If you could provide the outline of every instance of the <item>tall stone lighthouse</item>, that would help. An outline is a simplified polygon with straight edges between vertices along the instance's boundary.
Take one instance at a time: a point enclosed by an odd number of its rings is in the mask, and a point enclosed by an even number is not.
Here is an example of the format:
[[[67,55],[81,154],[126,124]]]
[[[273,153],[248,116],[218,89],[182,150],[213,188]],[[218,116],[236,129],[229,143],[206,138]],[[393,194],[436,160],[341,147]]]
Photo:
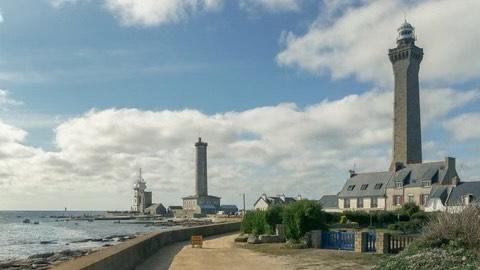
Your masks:
[[[389,50],[389,58],[393,66],[394,78],[394,99],[393,158],[390,170],[396,170],[408,164],[422,163],[422,153],[420,108],[419,85],[419,72],[420,66],[423,56],[423,49],[415,45],[416,36],[414,27],[406,21],[398,28],[397,47]]]
[[[216,214],[220,207],[220,197],[208,195],[207,174],[207,149],[208,143],[204,142],[200,137],[195,144],[195,195],[189,196],[183,198],[183,208],[184,212],[187,217],[200,217],[209,214]]]
[[[198,142],[195,143],[196,153],[195,159],[196,169],[195,182],[196,190],[196,196],[208,196],[207,177],[207,149],[208,143],[204,142],[199,138]]]

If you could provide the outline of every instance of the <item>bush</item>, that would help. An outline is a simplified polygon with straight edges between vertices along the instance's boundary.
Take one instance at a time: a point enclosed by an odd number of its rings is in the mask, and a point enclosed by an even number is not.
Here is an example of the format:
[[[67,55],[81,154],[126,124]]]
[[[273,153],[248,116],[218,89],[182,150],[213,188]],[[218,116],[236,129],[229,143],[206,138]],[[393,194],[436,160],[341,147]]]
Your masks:
[[[242,222],[241,229],[242,232],[245,233],[257,235],[263,234],[269,229],[267,224],[266,221],[265,217],[266,211],[256,210],[254,211],[247,211]]]
[[[357,222],[360,226],[364,227],[369,225],[370,223],[370,213],[368,213],[364,211],[345,211],[344,214],[349,221],[353,222]]]
[[[325,211],[325,215],[326,223],[328,224],[339,223],[341,222],[341,218],[344,216],[343,213],[335,212],[330,212],[332,213],[326,212]]]
[[[282,205],[274,205],[270,207],[269,207],[267,211],[265,213],[265,220],[268,226],[268,231],[271,235],[275,233],[275,229],[277,224],[282,224],[283,222],[283,218],[282,218],[284,206]]]
[[[393,224],[389,224],[387,228],[390,230],[399,231],[403,233],[404,234],[416,234],[421,232],[423,225],[424,224],[417,220],[414,220],[410,221],[401,221]]]
[[[413,214],[420,212],[420,209],[418,205],[417,205],[413,202],[407,202],[409,203],[405,203],[400,210],[400,214],[403,214],[409,217],[409,219],[411,218]]]
[[[452,213],[444,212],[436,214],[428,224],[425,231],[425,239],[435,247],[443,245],[447,243],[463,248],[479,250],[480,248],[480,206],[471,205],[464,208],[462,212]]]
[[[385,257],[374,269],[377,270],[396,270],[400,269],[405,270],[427,269],[432,270],[448,270],[452,269],[457,270],[472,270],[476,269],[480,266],[476,254],[469,250],[450,246],[446,246],[439,248],[425,247],[423,242],[419,241],[413,243],[402,252],[394,256]]]
[[[283,223],[285,226],[285,232],[287,239],[298,240],[306,234],[304,233],[314,230],[323,230],[327,228],[326,223],[326,216],[322,209],[321,205],[318,202],[306,200],[301,200],[289,204],[285,206],[283,213]]]

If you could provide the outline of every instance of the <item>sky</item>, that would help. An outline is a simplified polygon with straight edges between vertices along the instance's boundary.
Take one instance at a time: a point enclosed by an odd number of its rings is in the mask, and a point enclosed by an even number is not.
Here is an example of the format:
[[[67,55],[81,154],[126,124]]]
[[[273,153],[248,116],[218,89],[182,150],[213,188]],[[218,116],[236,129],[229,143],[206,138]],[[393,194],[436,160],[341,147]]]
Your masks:
[[[480,180],[480,50],[476,49],[480,41],[480,2],[475,0],[378,0],[141,0],[0,0],[0,209],[73,209],[120,210],[129,209],[133,200],[132,186],[140,166],[154,201],[169,205],[181,205],[181,197],[194,193],[194,144],[199,136],[209,143],[208,156],[209,193],[222,197],[222,203],[240,205],[245,192],[249,208],[262,193],[319,199],[323,195],[337,193],[346,181],[349,168],[360,172],[387,170],[391,159],[393,96],[393,72],[387,56],[388,49],[395,47],[396,30],[405,18],[416,27],[417,46],[425,48],[420,73],[423,148],[425,161],[443,160],[447,156],[456,156],[459,175],[463,181]]]

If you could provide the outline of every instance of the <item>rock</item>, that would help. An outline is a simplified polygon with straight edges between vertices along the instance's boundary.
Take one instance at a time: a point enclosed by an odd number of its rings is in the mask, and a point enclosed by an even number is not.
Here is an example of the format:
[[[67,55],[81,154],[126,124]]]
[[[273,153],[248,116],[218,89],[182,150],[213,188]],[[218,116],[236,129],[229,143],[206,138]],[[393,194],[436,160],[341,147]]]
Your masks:
[[[34,259],[43,258],[47,258],[52,256],[56,253],[50,252],[46,253],[42,253],[29,256],[28,259]]]
[[[283,242],[283,238],[277,235],[260,235],[259,237],[259,241],[262,243],[279,243]]]
[[[39,243],[44,245],[47,244],[53,244],[57,242],[53,240],[49,240],[51,241],[42,241]]]
[[[252,235],[248,237],[247,242],[247,243],[252,244],[257,244],[261,243],[261,242],[257,236]]]
[[[238,237],[236,237],[234,241],[237,242],[247,242],[249,237],[249,236],[245,234],[243,234],[239,235]]]

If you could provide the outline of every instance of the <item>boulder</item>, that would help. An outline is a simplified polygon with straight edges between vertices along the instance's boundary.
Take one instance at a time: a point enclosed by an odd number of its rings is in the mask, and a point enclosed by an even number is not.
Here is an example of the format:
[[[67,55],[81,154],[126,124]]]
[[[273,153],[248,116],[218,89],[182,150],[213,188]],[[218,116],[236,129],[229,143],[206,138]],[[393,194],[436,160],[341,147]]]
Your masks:
[[[251,235],[250,235],[247,240],[247,243],[252,244],[257,244],[261,243],[261,242],[257,236]]]
[[[44,258],[48,258],[54,255],[56,253],[50,252],[47,253],[35,254],[28,257],[28,259],[35,259]]]
[[[260,242],[263,243],[279,243],[284,242],[284,239],[281,237],[277,235],[260,235],[259,238]]]
[[[247,242],[249,237],[249,235],[247,234],[243,234],[239,235],[238,237],[236,237],[234,241],[237,242]]]

